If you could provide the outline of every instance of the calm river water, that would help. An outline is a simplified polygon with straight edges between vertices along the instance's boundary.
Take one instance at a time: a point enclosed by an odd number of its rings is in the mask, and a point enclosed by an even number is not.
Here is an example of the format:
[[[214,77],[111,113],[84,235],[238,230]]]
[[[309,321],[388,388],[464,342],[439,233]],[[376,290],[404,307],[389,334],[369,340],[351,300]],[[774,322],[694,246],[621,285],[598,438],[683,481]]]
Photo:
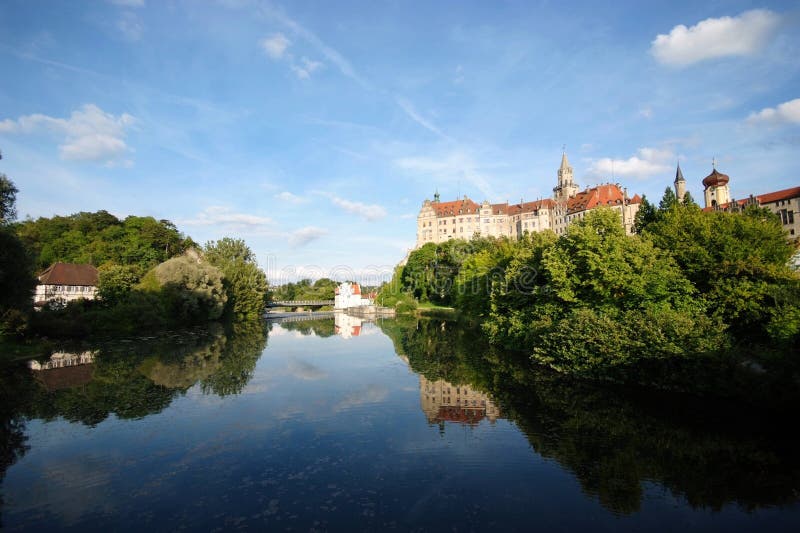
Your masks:
[[[188,332],[89,346],[67,346],[48,360],[6,366],[1,369],[2,401],[0,409],[0,523],[6,530],[231,530],[352,530],[507,531],[512,530],[763,531],[800,531],[800,464],[797,439],[789,436],[797,423],[726,403],[577,383],[529,366],[523,358],[494,351],[475,333],[449,320],[388,320],[375,324],[344,318]]]

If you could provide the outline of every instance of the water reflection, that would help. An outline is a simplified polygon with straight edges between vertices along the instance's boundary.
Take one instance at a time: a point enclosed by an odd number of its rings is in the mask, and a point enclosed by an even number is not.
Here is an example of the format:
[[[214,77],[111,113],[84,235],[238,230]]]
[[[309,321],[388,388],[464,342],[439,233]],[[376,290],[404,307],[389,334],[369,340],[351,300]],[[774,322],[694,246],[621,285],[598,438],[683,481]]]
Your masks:
[[[94,371],[93,365],[97,351],[87,350],[82,352],[74,353],[60,351],[54,353],[45,361],[34,360],[29,362],[29,367],[33,372],[35,379],[49,392],[85,385],[92,380]]]
[[[422,409],[429,423],[441,424],[446,421],[474,425],[486,418],[492,422],[501,417],[499,408],[492,400],[490,395],[478,390],[467,384],[453,384],[443,380],[428,380],[424,375],[420,375],[420,400]]]
[[[8,522],[44,526],[50,519],[63,526],[93,523],[117,526],[122,512],[134,523],[144,515],[168,530],[188,523],[204,529],[245,525],[286,527],[295,515],[297,530],[318,527],[304,514],[324,514],[331,529],[365,519],[365,528],[452,529],[524,529],[532,515],[556,520],[561,505],[564,527],[572,530],[581,516],[642,517],[653,511],[653,493],[660,491],[660,511],[697,519],[700,510],[730,510],[731,504],[748,511],[780,507],[796,518],[800,479],[796,437],[790,435],[794,417],[738,404],[572,381],[530,365],[526,357],[489,348],[477,329],[441,319],[380,320],[374,325],[342,317],[269,325],[277,334],[266,352],[267,332],[262,323],[223,327],[60,349],[46,360],[0,367],[0,481],[14,462],[7,480],[17,491],[8,499]]]
[[[598,499],[603,506],[616,513],[629,514],[640,510],[646,485],[654,482],[686,500],[692,507],[718,510],[730,503],[747,510],[797,504],[800,491],[800,464],[796,451],[800,442],[787,428],[787,414],[726,402],[573,381],[530,364],[526,357],[518,354],[503,353],[487,345],[474,330],[443,320],[382,321],[381,327],[420,378],[422,406],[429,421],[474,424],[482,412],[465,410],[464,400],[480,402],[486,397],[488,416],[489,408],[518,424],[536,453],[556,460],[578,478],[585,493]]]
[[[360,336],[364,320],[361,318],[352,316],[345,313],[336,313],[334,319],[335,333],[345,339]]]

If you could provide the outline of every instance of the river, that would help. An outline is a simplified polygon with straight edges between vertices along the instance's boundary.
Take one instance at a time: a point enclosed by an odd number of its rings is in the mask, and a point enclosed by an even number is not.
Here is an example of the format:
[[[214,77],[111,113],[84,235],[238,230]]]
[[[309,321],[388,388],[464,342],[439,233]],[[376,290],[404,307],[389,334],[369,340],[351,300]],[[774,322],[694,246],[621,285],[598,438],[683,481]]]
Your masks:
[[[733,403],[574,381],[531,366],[524,357],[490,348],[476,331],[447,319],[397,319],[371,323],[348,317],[209,329],[65,347],[48,359],[2,366],[0,418],[0,524],[7,530],[141,531],[254,529],[316,531],[393,530],[438,531],[588,530],[595,531],[800,531],[800,464],[797,438],[790,434],[797,420]]]

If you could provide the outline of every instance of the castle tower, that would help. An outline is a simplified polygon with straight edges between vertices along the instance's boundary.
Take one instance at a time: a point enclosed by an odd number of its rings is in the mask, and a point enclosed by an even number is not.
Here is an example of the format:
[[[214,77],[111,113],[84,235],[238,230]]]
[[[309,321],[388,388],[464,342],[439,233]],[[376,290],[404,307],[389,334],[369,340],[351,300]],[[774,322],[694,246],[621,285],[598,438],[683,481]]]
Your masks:
[[[705,207],[713,207],[726,204],[730,202],[729,176],[721,173],[717,171],[714,163],[712,173],[705,177],[702,182],[704,186]]]
[[[675,191],[678,202],[683,203],[684,197],[686,193],[686,182],[683,176],[679,163],[678,162],[677,169],[674,184]]]
[[[565,150],[562,154],[562,158],[561,165],[558,171],[558,185],[553,189],[554,195],[554,199],[559,202],[564,201],[576,195],[579,189],[573,178],[573,170],[568,161]]]

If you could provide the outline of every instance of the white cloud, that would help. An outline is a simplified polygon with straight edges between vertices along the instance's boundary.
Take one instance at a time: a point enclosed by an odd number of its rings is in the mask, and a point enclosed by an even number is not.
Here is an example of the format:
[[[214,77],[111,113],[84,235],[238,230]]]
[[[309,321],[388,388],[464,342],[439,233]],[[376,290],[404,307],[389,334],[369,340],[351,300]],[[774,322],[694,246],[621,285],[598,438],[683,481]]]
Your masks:
[[[346,212],[360,216],[368,221],[374,221],[383,218],[388,214],[385,208],[376,204],[367,204],[360,202],[347,200],[334,195],[328,195],[333,204],[345,210]]]
[[[263,39],[260,43],[265,53],[272,59],[281,59],[284,55],[288,47],[291,43],[282,33],[276,33],[269,37]]]
[[[294,204],[299,204],[306,203],[309,199],[294,194],[287,191],[285,191],[274,195],[275,198],[282,201]]]
[[[306,57],[302,57],[300,65],[294,63],[291,67],[292,71],[296,74],[299,79],[309,79],[312,73],[319,69],[323,66],[323,63],[316,61],[311,60]]]
[[[653,115],[652,108],[648,106],[644,106],[639,110],[638,115],[643,118],[648,119],[652,118]]]
[[[126,130],[135,123],[135,118],[127,113],[116,116],[105,112],[94,104],[87,104],[72,112],[69,118],[56,118],[41,114],[25,115],[16,120],[6,119],[0,122],[0,132],[15,133],[35,133],[45,131],[65,136],[59,148],[62,159],[104,162],[108,164],[129,163],[123,159],[130,150],[125,141]]]
[[[397,103],[406,114],[409,117],[415,122],[444,139],[449,141],[451,138],[445,134],[434,124],[421,115],[415,108],[411,102],[403,98],[397,98]]]
[[[800,97],[787,102],[780,104],[774,108],[766,108],[758,112],[754,112],[748,117],[747,121],[752,124],[766,123],[770,124],[793,123],[800,124]],[[0,123],[0,131],[2,131],[2,123]]]
[[[200,213],[193,219],[179,221],[180,224],[195,226],[218,226],[227,228],[242,229],[258,229],[273,226],[274,222],[271,218],[262,216],[235,212],[230,208],[222,206],[210,206]]]
[[[294,231],[289,234],[288,241],[290,245],[299,247],[304,246],[315,240],[321,238],[329,233],[327,229],[312,226],[308,226]]]
[[[659,34],[652,43],[650,52],[660,63],[673,66],[683,66],[708,59],[729,56],[742,56],[756,54],[766,45],[780,21],[779,16],[773,12],[762,8],[745,12],[735,17],[708,18],[689,28],[684,25],[675,26],[668,35]]]
[[[336,66],[343,75],[351,79],[364,88],[371,88],[371,86],[365,79],[358,75],[348,60],[336,50],[329,46],[324,42],[315,34],[286,15],[278,8],[271,4],[265,2],[260,6],[262,14],[277,21],[290,29],[293,33],[306,41],[316,48],[325,58],[330,63]]]
[[[645,177],[658,174],[662,174],[670,170],[670,163],[674,158],[673,152],[667,149],[645,148],[638,149],[637,154],[627,159],[602,158],[592,162],[588,171],[589,175],[600,176],[608,178],[617,177]]]
[[[144,29],[143,23],[137,14],[131,11],[123,12],[117,22],[117,28],[124,39],[132,42],[140,40]]]

